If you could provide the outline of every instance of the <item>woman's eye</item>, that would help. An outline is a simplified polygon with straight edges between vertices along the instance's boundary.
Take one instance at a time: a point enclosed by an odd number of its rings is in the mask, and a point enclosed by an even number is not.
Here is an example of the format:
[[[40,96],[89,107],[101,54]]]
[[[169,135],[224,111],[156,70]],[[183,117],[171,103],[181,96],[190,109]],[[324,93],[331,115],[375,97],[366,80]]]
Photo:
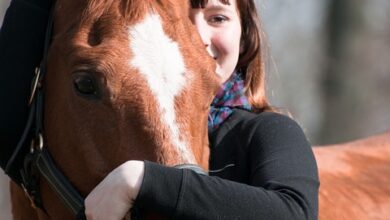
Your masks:
[[[209,20],[209,22],[214,23],[222,23],[228,20],[229,19],[225,16],[221,15],[215,15],[217,16],[212,16]]]

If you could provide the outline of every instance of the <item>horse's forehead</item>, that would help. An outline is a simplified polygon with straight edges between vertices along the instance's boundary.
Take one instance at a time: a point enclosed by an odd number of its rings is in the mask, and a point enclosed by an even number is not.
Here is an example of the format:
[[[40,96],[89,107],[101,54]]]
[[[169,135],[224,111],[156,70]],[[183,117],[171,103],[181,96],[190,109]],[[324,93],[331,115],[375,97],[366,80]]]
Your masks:
[[[180,50],[178,43],[172,40],[164,31],[162,21],[159,15],[151,12],[145,15],[143,20],[135,24],[128,27],[129,48],[132,56],[128,61],[128,65],[133,69],[137,69],[146,82],[151,93],[156,101],[158,110],[161,116],[161,122],[165,128],[169,131],[172,143],[176,149],[177,153],[182,156],[183,162],[195,163],[188,141],[180,135],[180,126],[177,121],[175,106],[175,100],[188,85],[192,77],[192,72],[188,71],[185,64],[184,59]]]
[[[178,43],[172,40],[164,31],[161,19],[159,15],[154,13],[150,13],[140,22],[134,25],[128,27],[128,34],[131,52],[133,56],[129,62],[130,67],[136,67],[148,81],[149,85],[152,90],[158,90],[162,84],[163,85],[169,86],[163,90],[169,90],[169,94],[176,95],[186,86],[186,78],[189,79],[191,75],[186,69],[183,56],[182,55]]]

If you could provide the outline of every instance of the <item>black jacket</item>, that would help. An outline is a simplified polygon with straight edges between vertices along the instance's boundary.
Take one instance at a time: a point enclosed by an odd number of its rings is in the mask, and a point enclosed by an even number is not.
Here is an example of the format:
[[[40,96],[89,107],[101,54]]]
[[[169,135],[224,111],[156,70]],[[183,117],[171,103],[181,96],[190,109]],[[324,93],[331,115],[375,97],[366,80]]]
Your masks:
[[[0,167],[4,169],[5,165],[22,134],[26,121],[28,112],[28,108],[27,104],[30,93],[30,84],[34,74],[34,70],[39,64],[41,60],[45,33],[51,0],[12,0],[11,4],[6,13],[0,32],[0,98],[1,102],[0,115]],[[11,177],[17,176],[17,169],[10,173]]]
[[[190,170],[180,170],[163,166],[146,161],[144,180],[135,204],[142,211],[154,211],[173,219],[238,219],[249,220],[253,219],[284,220],[316,220],[318,215],[318,197],[319,181],[316,163],[312,150],[299,126],[291,118],[275,113],[262,113],[257,115],[243,111],[237,111],[215,131],[210,132],[211,154],[210,162],[211,176],[200,175]]]

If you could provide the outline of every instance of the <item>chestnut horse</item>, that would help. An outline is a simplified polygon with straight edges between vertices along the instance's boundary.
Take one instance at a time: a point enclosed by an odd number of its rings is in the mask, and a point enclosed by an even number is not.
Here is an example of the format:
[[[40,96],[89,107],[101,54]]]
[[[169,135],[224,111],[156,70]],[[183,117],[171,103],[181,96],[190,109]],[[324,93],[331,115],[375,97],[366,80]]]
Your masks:
[[[162,0],[56,0],[54,10],[54,23],[52,40],[48,54],[47,74],[44,79],[45,96],[44,101],[44,146],[50,153],[57,166],[84,198],[113,169],[124,162],[133,159],[153,161],[170,166],[181,164],[198,164],[207,170],[209,155],[208,149],[207,118],[211,101],[220,83],[215,73],[216,66],[213,59],[208,55],[196,30],[189,19],[189,1]],[[14,219],[75,219],[70,212],[51,189],[45,179],[41,178],[40,188],[43,206],[46,212],[32,209],[22,190],[13,183],[11,187],[13,212]]]
[[[196,163],[207,169],[208,156],[207,125],[208,106],[219,83],[214,73],[215,65],[206,52],[200,39],[188,18],[188,1],[110,0],[57,0],[55,6],[54,36],[49,53],[48,72],[45,79],[45,108],[44,135],[45,145],[59,168],[84,197],[113,169],[126,160],[134,159],[149,160],[168,165],[187,163]],[[379,219],[390,219],[390,133],[350,143],[321,148],[313,148],[318,164],[321,182],[319,219],[352,219],[356,220]],[[46,213],[32,207],[21,189],[12,182],[11,187],[14,219],[74,219],[43,178],[41,184],[42,200]]]

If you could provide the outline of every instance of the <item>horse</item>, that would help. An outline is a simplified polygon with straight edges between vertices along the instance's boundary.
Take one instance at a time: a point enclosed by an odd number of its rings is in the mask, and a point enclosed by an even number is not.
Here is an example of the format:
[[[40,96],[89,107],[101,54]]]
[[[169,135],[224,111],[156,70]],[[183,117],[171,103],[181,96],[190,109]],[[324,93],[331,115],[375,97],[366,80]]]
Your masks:
[[[186,1],[162,0],[56,0],[53,11],[53,32],[47,56],[47,73],[42,82],[45,92],[44,101],[43,146],[50,154],[57,167],[84,198],[111,170],[128,160],[149,160],[169,166],[180,164],[197,164],[207,171],[209,157],[208,144],[207,121],[209,106],[216,91],[220,84],[220,79],[215,73],[215,61],[207,53],[201,40],[189,18],[189,5]],[[44,210],[32,208],[22,189],[14,183],[11,183],[12,210],[14,219],[74,219],[73,215],[62,203],[45,179],[40,178],[40,194]]]
[[[390,132],[387,132],[358,140],[332,145],[313,148],[318,165],[320,180],[319,203],[319,220],[325,220],[331,219],[344,220],[350,219],[357,220],[385,220],[390,219]]]
[[[44,80],[45,91],[44,108],[44,146],[49,151],[58,167],[84,197],[113,169],[125,161],[135,159],[155,161],[170,166],[181,164],[198,164],[206,170],[208,166],[207,114],[212,97],[220,82],[214,73],[215,63],[207,54],[199,37],[188,18],[188,1],[162,0],[158,1],[140,0],[56,0],[54,10],[54,32],[48,56],[48,71]],[[313,148],[318,164],[321,185],[319,196],[320,207],[319,219],[389,219],[390,138],[389,134],[333,146]],[[70,219],[74,218],[57,197],[45,179],[41,179],[40,188],[44,210],[34,209],[20,187],[11,182],[12,205],[14,219]],[[136,150],[143,146],[143,151]]]

